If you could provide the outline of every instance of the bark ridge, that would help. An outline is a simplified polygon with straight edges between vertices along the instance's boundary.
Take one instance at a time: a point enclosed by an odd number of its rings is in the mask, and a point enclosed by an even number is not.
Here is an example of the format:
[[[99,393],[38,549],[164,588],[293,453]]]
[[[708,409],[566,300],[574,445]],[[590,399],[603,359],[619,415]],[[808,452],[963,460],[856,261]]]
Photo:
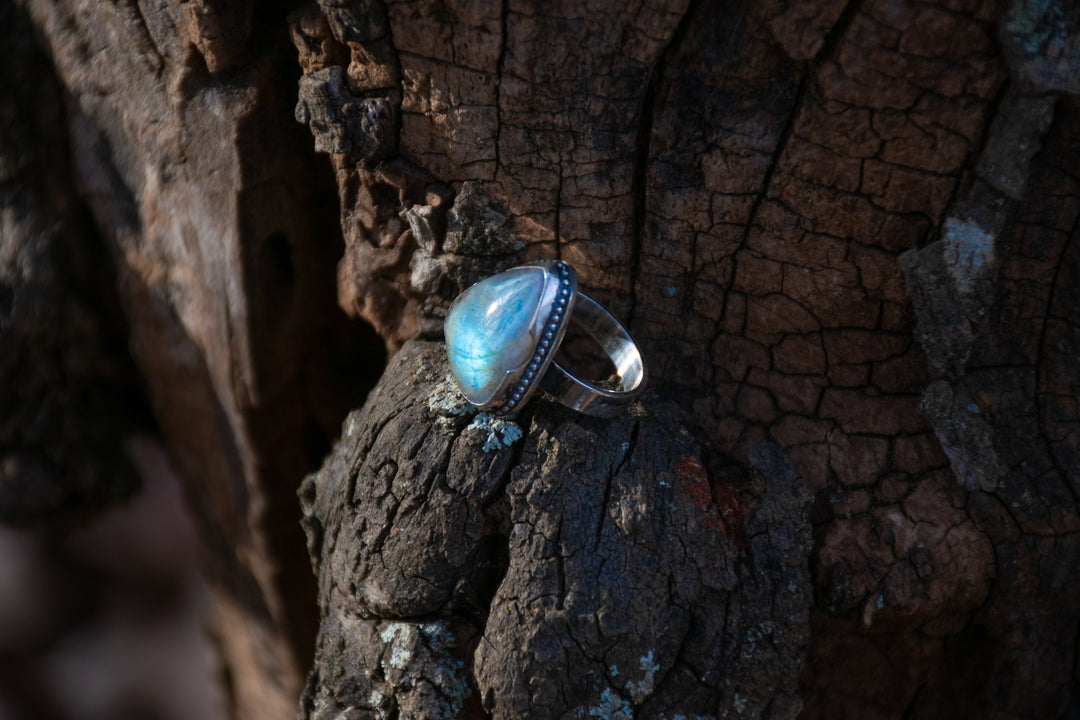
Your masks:
[[[809,579],[809,489],[775,444],[757,449],[752,472],[709,479],[699,445],[680,425],[677,410],[650,399],[614,421],[587,419],[545,400],[521,420],[524,440],[505,422],[474,415],[448,380],[442,344],[413,341],[397,354],[364,409],[349,416],[343,436],[321,471],[304,482],[301,494],[323,612],[317,663],[304,697],[305,717],[439,717],[497,717],[672,717],[678,714],[738,717],[794,717],[797,711],[796,680],[806,644],[811,594]]]

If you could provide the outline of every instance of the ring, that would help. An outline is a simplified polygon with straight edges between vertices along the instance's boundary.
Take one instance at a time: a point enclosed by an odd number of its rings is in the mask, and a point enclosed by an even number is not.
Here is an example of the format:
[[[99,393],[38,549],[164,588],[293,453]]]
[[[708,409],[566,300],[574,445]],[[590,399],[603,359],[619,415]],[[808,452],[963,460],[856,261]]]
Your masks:
[[[467,402],[494,415],[507,415],[519,409],[541,387],[564,404],[582,413],[612,418],[644,390],[648,374],[642,354],[623,325],[592,299],[577,291],[576,271],[570,264],[559,259],[527,263],[482,280],[461,293],[451,305],[444,326],[447,354],[451,372]],[[599,344],[614,366],[619,379],[620,389],[601,388],[575,377],[553,358],[564,338],[570,318]]]

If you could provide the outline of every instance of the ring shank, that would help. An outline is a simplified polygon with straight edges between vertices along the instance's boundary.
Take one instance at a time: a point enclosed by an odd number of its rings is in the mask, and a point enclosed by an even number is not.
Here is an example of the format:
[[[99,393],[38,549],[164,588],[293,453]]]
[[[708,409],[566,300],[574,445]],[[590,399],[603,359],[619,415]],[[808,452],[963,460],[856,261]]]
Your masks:
[[[612,361],[622,382],[623,390],[615,391],[596,387],[572,375],[555,359],[541,381],[541,387],[564,404],[582,413],[602,417],[615,417],[642,392],[647,382],[647,370],[639,349],[621,323],[601,306],[583,293],[578,291],[571,319],[595,339]]]

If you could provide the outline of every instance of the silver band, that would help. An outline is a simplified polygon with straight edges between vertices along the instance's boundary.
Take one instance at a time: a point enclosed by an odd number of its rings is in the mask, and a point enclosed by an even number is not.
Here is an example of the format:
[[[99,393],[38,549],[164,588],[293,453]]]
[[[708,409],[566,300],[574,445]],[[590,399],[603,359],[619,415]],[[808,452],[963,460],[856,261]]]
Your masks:
[[[609,390],[594,386],[572,375],[555,359],[541,381],[541,388],[569,407],[582,413],[602,417],[613,417],[621,413],[627,404],[642,393],[647,382],[647,372],[644,360],[638,348],[623,325],[601,306],[583,293],[578,292],[571,319],[589,333],[600,345],[611,360],[621,381],[622,390]]]

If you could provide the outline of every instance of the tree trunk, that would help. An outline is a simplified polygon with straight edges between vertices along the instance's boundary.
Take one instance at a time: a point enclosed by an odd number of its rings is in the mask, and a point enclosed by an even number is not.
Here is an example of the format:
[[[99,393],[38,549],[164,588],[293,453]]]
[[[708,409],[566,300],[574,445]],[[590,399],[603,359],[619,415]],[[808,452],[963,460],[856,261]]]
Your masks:
[[[5,7],[3,117],[0,175],[5,214],[0,275],[3,425],[0,507],[6,520],[54,524],[125,494],[123,438],[150,425],[137,400],[109,409],[108,397],[144,395],[197,519],[212,607],[208,623],[235,718],[300,715],[313,720],[406,717],[1072,717],[1080,713],[1080,245],[1080,8],[1067,2],[863,2],[464,3],[323,0],[319,3],[18,1]],[[573,263],[582,288],[628,325],[650,365],[650,389],[621,419],[587,419],[542,398],[507,422],[472,413],[448,380],[440,330],[449,302],[475,279],[530,259],[554,257]],[[26,359],[77,345],[78,368],[61,373]],[[47,62],[26,39],[31,26]]]

